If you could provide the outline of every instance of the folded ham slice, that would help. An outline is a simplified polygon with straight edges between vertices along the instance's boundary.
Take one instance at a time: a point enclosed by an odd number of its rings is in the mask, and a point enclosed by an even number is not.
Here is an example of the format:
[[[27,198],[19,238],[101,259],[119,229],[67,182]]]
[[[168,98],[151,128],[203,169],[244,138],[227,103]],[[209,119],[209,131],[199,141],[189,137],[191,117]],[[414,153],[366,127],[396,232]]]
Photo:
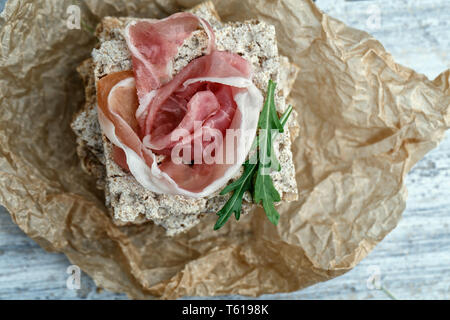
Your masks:
[[[263,102],[262,93],[254,86],[249,62],[236,54],[218,51],[215,46],[214,33],[207,22],[189,13],[179,13],[162,20],[149,20],[132,23],[126,28],[125,36],[133,59],[133,72],[129,71],[114,73],[101,78],[97,84],[99,121],[104,133],[115,146],[114,159],[121,167],[131,172],[138,182],[151,191],[158,193],[200,197],[208,196],[222,187],[237,174],[249,151],[256,134],[258,118]],[[210,39],[207,54],[192,61],[171,79],[171,63],[180,45],[200,26],[205,29]],[[169,155],[159,164],[156,159],[157,154]],[[175,161],[174,155],[181,155],[184,161]],[[233,139],[228,139],[230,131]]]

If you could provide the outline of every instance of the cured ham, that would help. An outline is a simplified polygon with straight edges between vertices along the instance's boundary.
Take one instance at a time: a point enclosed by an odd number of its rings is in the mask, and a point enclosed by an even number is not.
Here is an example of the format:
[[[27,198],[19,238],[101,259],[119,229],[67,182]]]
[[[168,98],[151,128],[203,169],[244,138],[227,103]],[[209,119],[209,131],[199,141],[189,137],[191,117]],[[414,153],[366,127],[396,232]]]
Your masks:
[[[189,13],[179,13],[162,20],[148,20],[132,23],[126,28],[125,36],[132,56],[133,70],[107,75],[97,82],[99,121],[104,133],[115,146],[114,159],[122,168],[130,171],[139,183],[149,190],[158,193],[183,195],[193,197],[205,197],[218,190],[237,174],[249,151],[255,136],[259,114],[263,103],[262,93],[253,85],[250,63],[235,53],[218,51],[215,46],[214,33],[208,22]],[[209,38],[207,54],[192,61],[171,79],[171,64],[180,46],[199,26],[204,28]],[[227,144],[227,132],[233,132],[233,143]],[[168,155],[158,164],[156,154]],[[184,161],[175,161],[174,155],[180,155]]]
[[[138,95],[141,101],[154,89],[158,88],[165,82],[169,81],[172,61],[183,41],[191,35],[197,28],[199,24],[203,27],[207,34],[209,39],[208,43],[207,54],[215,50],[215,38],[214,33],[210,25],[203,19],[189,13],[176,13],[165,19],[159,20],[138,21],[130,23],[126,28],[125,33],[127,44],[132,56],[133,70],[138,80],[137,85]]]

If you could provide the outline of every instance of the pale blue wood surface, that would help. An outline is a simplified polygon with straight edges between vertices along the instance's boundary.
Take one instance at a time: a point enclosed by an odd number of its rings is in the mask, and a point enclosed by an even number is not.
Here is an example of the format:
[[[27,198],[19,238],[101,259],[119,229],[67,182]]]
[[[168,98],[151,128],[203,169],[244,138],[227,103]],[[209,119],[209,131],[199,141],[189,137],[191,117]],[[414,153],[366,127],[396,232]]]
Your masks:
[[[381,285],[398,298],[411,299],[450,299],[450,133],[442,144],[419,162],[408,176],[407,183],[409,194],[406,211],[398,227],[390,234],[354,269],[341,277],[316,285],[295,293],[263,296],[262,298],[289,299],[383,299],[390,297],[381,290],[369,290],[366,284],[369,274],[375,269],[381,272]],[[345,1],[317,0],[318,6],[331,15],[340,19],[350,25],[371,32],[391,52],[397,61],[433,78],[450,66],[450,0]],[[94,283],[88,276],[82,275],[81,290],[74,291],[66,288],[68,261],[63,254],[47,253],[23,233],[11,220],[4,208],[0,208],[0,299],[124,299],[124,295],[97,291]],[[1,9],[4,0],[0,0]]]

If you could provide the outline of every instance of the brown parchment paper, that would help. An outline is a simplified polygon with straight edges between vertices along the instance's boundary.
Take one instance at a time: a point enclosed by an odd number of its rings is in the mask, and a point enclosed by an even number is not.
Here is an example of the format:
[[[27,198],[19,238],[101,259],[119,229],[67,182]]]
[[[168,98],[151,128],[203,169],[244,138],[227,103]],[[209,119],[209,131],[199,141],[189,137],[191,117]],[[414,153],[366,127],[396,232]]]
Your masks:
[[[74,68],[89,55],[96,41],[88,31],[67,29],[67,7],[72,4],[80,5],[83,25],[94,26],[104,15],[150,17],[161,17],[201,2],[184,0],[163,1],[89,0],[82,2],[63,0],[9,0],[0,19],[1,58],[0,63],[0,200],[20,228],[47,250],[62,252],[92,277],[99,286],[137,298],[159,297],[167,299],[190,295],[196,296],[238,294],[254,296],[266,293],[293,291],[340,275],[351,269],[396,226],[405,207],[406,193],[404,177],[414,164],[439,143],[450,124],[450,107],[449,70],[433,81],[409,69],[396,64],[380,43],[364,32],[350,28],[319,11],[311,1],[302,0],[278,1],[246,0],[215,1],[219,14],[226,20],[263,19],[276,26],[280,51],[301,67],[291,100],[299,112],[300,136],[294,145],[300,200],[280,208],[281,218],[278,227],[273,227],[259,210],[236,223],[234,219],[218,232],[212,231],[215,215],[206,218],[188,233],[172,238],[165,236],[164,230],[151,224],[123,227],[112,225],[103,203],[103,195],[95,189],[95,182],[82,171],[75,153],[75,138],[68,127],[73,115],[83,102],[82,84]]]

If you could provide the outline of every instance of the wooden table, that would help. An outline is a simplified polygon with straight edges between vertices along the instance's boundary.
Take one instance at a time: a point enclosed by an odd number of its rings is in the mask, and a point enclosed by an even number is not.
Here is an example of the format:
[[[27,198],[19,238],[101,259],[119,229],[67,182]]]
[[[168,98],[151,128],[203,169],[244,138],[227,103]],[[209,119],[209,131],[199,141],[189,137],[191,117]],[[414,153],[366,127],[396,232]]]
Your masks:
[[[286,299],[388,299],[392,296],[401,299],[450,299],[450,131],[441,145],[417,164],[407,178],[409,197],[404,215],[397,228],[390,234],[356,267],[345,275],[327,282],[318,284],[301,291],[289,294],[268,295],[261,298]],[[318,6],[331,15],[340,19],[352,26],[368,31],[381,41],[399,62],[433,78],[450,66],[450,0],[343,1],[317,0]],[[11,220],[4,208],[0,208],[0,299],[125,299],[125,295],[98,290],[92,280],[86,274],[82,275],[82,289],[75,291],[66,288],[68,261],[63,254],[47,253],[24,234]],[[379,273],[381,278],[381,289],[368,289],[367,280],[373,273]]]

